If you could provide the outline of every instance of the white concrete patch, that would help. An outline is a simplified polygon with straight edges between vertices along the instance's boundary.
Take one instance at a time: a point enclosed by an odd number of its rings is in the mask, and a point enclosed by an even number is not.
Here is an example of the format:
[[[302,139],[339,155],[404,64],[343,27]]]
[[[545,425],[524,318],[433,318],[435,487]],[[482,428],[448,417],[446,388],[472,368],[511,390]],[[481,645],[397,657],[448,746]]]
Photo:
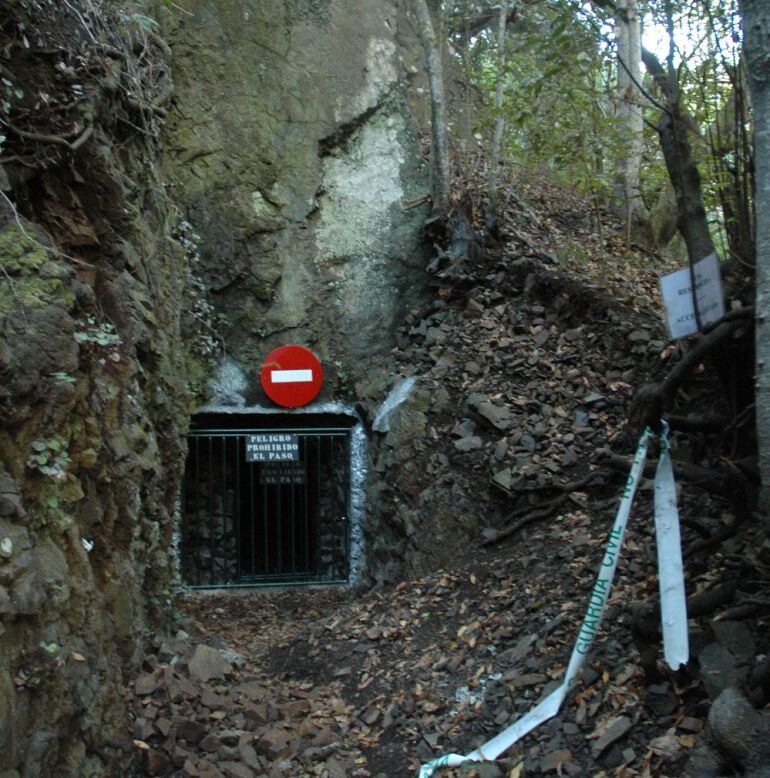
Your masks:
[[[243,406],[245,402],[244,394],[248,385],[246,377],[236,362],[226,355],[220,365],[216,376],[208,381],[212,397],[212,403],[220,406],[235,407]]]
[[[361,115],[375,107],[398,80],[398,75],[396,54],[397,48],[393,40],[379,38],[372,38],[368,43],[364,70],[365,78],[365,84],[362,90],[352,97],[348,95],[340,96],[335,114],[335,120],[339,122],[344,121],[344,117],[352,115]]]
[[[387,115],[381,114],[371,119],[350,142],[346,154],[326,159],[324,174],[324,187],[327,192],[320,205],[320,223],[316,233],[319,262],[323,264],[355,259],[369,261],[371,256],[387,255],[387,242],[393,226],[389,211],[390,206],[399,204],[404,195],[400,174],[406,156],[399,137],[404,128],[404,118],[399,114]]]

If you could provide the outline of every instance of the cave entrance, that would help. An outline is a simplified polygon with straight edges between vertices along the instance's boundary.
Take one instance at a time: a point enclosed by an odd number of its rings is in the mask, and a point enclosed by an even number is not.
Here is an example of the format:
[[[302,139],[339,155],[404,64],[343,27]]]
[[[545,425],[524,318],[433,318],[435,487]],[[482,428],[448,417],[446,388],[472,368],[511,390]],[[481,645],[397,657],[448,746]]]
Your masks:
[[[339,414],[295,415],[199,414],[192,419],[182,498],[182,519],[180,545],[181,573],[186,584],[199,588],[291,584],[324,584],[348,582],[350,570],[350,438],[355,419]]]

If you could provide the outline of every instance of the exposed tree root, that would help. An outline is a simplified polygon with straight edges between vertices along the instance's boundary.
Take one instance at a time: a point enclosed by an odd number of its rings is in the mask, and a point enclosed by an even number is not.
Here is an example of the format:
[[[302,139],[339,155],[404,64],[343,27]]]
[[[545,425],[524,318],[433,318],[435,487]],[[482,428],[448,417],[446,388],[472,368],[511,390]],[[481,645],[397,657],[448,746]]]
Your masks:
[[[506,522],[518,518],[514,524],[503,529],[488,531],[488,535],[482,542],[482,546],[486,547],[497,543],[515,534],[522,529],[537,520],[546,518],[567,501],[572,493],[587,486],[592,482],[603,475],[600,471],[595,471],[583,478],[563,485],[549,484],[538,487],[532,487],[521,491],[532,491],[546,489],[560,489],[560,494],[536,508],[529,508],[514,512],[507,517]]]
[[[667,415],[667,420],[672,431],[691,433],[704,433],[721,434],[730,425],[730,421],[726,417],[715,413],[708,412],[701,414],[689,414],[685,416],[673,414]]]
[[[673,465],[675,476],[692,484],[700,487],[711,494],[726,499],[730,499],[732,494],[729,485],[729,475],[724,471],[713,470],[689,463],[674,461]],[[627,472],[632,463],[632,457],[617,455],[605,449],[599,452],[605,465],[620,472]],[[657,466],[657,460],[648,460],[644,468],[644,477],[653,479]]]
[[[642,410],[643,423],[655,431],[660,431],[660,421],[673,406],[676,395],[691,373],[699,364],[732,339],[742,336],[747,325],[743,317],[722,321],[706,334],[701,336],[679,362],[675,365],[662,382],[649,384],[641,388],[634,401],[634,405]]]

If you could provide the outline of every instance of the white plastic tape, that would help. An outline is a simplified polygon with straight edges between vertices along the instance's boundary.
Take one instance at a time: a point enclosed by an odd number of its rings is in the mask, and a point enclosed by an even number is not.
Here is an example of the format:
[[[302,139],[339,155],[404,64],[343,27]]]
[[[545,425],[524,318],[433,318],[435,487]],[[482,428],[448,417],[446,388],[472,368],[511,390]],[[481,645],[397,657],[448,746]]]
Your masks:
[[[653,434],[646,428],[640,439],[599,571],[579,633],[562,684],[534,708],[501,733],[468,755],[448,754],[420,767],[418,778],[430,778],[438,768],[445,766],[456,766],[469,761],[492,761],[540,724],[555,715],[576,680],[598,630],[610,593],[634,496],[642,476],[649,441]]]
[[[665,660],[671,669],[676,670],[689,659],[688,630],[679,519],[676,497],[676,490],[668,440],[668,425],[663,421],[664,426],[661,438],[661,452],[655,478],[655,523],[661,608],[661,618]]]

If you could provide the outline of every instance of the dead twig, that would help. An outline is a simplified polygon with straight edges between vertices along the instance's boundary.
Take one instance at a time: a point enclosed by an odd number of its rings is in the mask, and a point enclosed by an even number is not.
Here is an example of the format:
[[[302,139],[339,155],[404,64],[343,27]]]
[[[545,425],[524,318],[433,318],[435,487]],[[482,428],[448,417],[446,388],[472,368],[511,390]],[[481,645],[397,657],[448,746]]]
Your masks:
[[[10,209],[17,226],[20,231],[25,238],[47,252],[50,252],[69,260],[87,269],[95,269],[93,265],[73,256],[69,255],[52,245],[46,245],[41,242],[28,233],[21,220],[18,212],[14,204],[1,189],[0,194]]]
[[[402,200],[401,205],[403,210],[409,210],[417,207],[425,203],[430,201],[431,196],[429,193],[419,197],[409,200]]]
[[[554,255],[536,244],[526,236],[510,224],[506,224],[505,231],[509,233],[517,240],[528,248],[530,252],[552,264],[559,265],[560,263],[559,259]]]
[[[495,544],[515,534],[520,530],[532,523],[540,519],[546,518],[555,510],[566,502],[569,496],[569,493],[563,493],[544,505],[543,507],[533,510],[522,517],[512,526],[502,530],[492,530],[487,538],[483,540],[481,545],[484,547]]]
[[[752,598],[743,600],[727,610],[715,616],[714,621],[740,620],[758,613],[766,615],[770,614],[770,600]]]

